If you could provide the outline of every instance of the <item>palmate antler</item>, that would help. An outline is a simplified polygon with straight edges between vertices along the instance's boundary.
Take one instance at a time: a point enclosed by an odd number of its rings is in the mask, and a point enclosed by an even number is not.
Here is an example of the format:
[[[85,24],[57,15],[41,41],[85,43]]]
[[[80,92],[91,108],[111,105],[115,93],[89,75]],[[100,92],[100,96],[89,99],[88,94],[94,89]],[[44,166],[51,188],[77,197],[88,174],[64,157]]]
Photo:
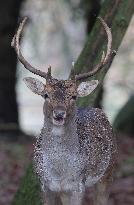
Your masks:
[[[111,30],[105,22],[101,17],[98,17],[102,24],[106,32],[107,36],[108,43],[107,44],[107,51],[105,56],[104,50],[101,58],[101,62],[97,65],[90,71],[89,72],[76,75],[75,74],[75,79],[78,80],[85,80],[85,79],[94,75],[101,69],[109,62],[111,61],[113,57],[116,53],[116,51],[112,51],[112,37]]]
[[[20,49],[20,37],[25,24],[27,20],[27,17],[25,17],[20,24],[18,29],[12,40],[11,45],[15,50],[17,54],[18,58],[22,64],[23,64],[26,69],[33,73],[42,77],[46,79],[49,77],[50,79],[51,75],[51,67],[48,68],[48,72],[47,73],[39,70],[35,68],[28,62],[27,61],[23,56]]]

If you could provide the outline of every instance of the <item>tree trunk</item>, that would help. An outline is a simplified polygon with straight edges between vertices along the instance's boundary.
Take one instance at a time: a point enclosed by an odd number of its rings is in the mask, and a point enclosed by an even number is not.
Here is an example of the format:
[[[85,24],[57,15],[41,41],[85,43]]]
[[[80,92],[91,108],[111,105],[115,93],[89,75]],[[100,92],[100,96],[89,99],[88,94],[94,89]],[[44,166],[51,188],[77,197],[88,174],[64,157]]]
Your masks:
[[[100,15],[107,23],[110,27],[112,31],[113,41],[112,46],[113,44],[113,49],[117,51],[119,47],[124,36],[130,21],[134,11],[134,1],[130,0],[127,1],[123,0],[105,0],[105,2],[103,3]],[[104,51],[107,43],[106,36],[104,33],[102,26],[99,21],[98,19],[86,43],[84,48],[79,57],[78,60],[75,65],[75,73],[77,74],[82,72],[86,72],[92,69],[93,65],[96,65],[100,60],[102,53],[103,49]],[[94,93],[87,97],[83,98],[81,98],[78,104],[82,106],[87,106],[91,105],[93,106],[99,91],[99,87]],[[100,88],[101,86],[104,78],[108,70],[110,65],[106,65],[104,69],[96,74],[95,79],[98,79],[100,83]]]
[[[116,51],[118,49],[120,45],[124,35],[126,31],[134,11],[134,1],[132,0],[105,0],[102,6],[100,17],[101,15],[112,29],[113,37],[113,47]],[[102,50],[104,50],[104,45],[106,41],[106,39],[103,34],[104,34],[102,27],[98,19],[90,35],[82,52],[75,65],[75,72],[78,73],[84,72],[90,70],[92,67],[92,65],[98,63],[99,60],[102,53]],[[32,182],[33,174],[28,171],[25,176],[21,185],[19,191],[16,195],[16,196],[12,205],[40,205],[41,203],[39,199],[40,198],[35,199],[37,195],[37,191],[35,187],[35,182]],[[82,106],[86,106],[93,105],[98,93],[99,89],[98,88],[94,94],[89,97],[81,98],[81,100],[77,103]],[[103,81],[103,79],[110,65],[107,66],[105,66],[105,70],[102,71],[97,74],[95,79],[99,79],[101,85]]]
[[[96,20],[101,8],[101,0],[82,0],[82,3],[85,10],[85,18],[87,22],[87,26],[86,31],[87,29],[87,35],[89,35],[92,30],[93,27],[96,21]],[[98,94],[94,103],[94,105],[95,107],[102,108],[103,90],[104,92],[103,86],[102,86],[98,93]]]
[[[101,7],[101,0],[81,0],[81,4],[83,5],[84,15],[87,22],[87,24],[86,28],[87,34],[91,34],[89,33],[91,32],[97,17],[100,11]]]
[[[18,126],[18,108],[16,100],[16,94],[15,90],[16,80],[16,73],[17,57],[14,51],[11,47],[11,41],[17,27],[18,18],[21,5],[21,4],[23,0],[16,0],[12,1],[10,0],[0,1],[0,70],[1,68],[0,77],[0,132],[5,130],[13,130],[17,128]]]

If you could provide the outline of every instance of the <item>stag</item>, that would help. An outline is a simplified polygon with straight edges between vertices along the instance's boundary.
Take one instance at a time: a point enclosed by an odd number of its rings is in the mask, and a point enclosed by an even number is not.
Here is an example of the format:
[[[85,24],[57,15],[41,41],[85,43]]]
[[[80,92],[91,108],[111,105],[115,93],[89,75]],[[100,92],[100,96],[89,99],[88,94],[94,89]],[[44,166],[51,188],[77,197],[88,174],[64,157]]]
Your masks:
[[[84,200],[87,188],[93,186],[95,187],[94,196],[94,205],[106,205],[108,198],[109,188],[112,178],[112,173],[114,168],[116,152],[116,145],[112,128],[107,118],[101,109],[89,107],[85,108],[77,107],[76,102],[79,97],[83,97],[88,95],[98,86],[98,80],[84,81],[94,75],[112,60],[113,56],[115,53],[112,49],[112,37],[111,30],[100,16],[99,19],[107,35],[107,49],[106,54],[103,52],[100,63],[93,68],[89,72],[77,75],[72,75],[68,80],[59,80],[52,77],[51,72],[51,66],[46,73],[33,67],[23,56],[20,49],[20,37],[27,18],[24,18],[19,27],[12,41],[12,45],[16,52],[19,60],[24,66],[28,70],[33,73],[46,79],[46,84],[34,78],[30,77],[23,78],[26,84],[34,93],[42,96],[45,100],[43,109],[44,115],[44,124],[40,134],[37,138],[34,154],[34,163],[36,172],[40,181],[42,191],[44,200],[42,201],[46,205],[82,205]]]

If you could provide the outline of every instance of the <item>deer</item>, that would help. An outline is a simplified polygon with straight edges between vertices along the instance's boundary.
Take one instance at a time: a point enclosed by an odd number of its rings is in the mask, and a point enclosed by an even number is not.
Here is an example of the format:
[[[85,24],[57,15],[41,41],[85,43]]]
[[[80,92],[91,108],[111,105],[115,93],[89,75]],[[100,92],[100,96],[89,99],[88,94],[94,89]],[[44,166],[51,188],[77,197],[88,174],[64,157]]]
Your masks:
[[[71,70],[72,74],[67,80],[57,79],[51,76],[51,67],[49,67],[47,72],[42,71],[32,66],[22,55],[20,47],[20,37],[25,24],[27,20],[26,16],[20,24],[18,29],[13,38],[11,45],[15,50],[19,60],[27,70],[45,79],[45,83],[33,77],[27,77],[23,79],[29,89],[34,93],[44,97],[44,103],[43,109],[44,117],[44,123],[40,133],[37,138],[34,150],[34,165],[35,171],[39,179],[43,197],[43,205],[82,205],[84,201],[86,190],[90,187],[94,186],[94,205],[107,205],[108,202],[109,190],[113,177],[113,172],[115,168],[116,154],[116,142],[112,127],[102,109],[90,107],[77,107],[76,102],[78,98],[85,97],[95,90],[98,85],[98,80],[87,80],[92,76],[93,76],[107,64],[112,61],[115,52],[112,48],[112,36],[111,31],[106,22],[100,17],[98,17],[104,29],[107,36],[107,49],[106,54],[103,52],[100,63],[94,67],[89,72],[75,75]]]

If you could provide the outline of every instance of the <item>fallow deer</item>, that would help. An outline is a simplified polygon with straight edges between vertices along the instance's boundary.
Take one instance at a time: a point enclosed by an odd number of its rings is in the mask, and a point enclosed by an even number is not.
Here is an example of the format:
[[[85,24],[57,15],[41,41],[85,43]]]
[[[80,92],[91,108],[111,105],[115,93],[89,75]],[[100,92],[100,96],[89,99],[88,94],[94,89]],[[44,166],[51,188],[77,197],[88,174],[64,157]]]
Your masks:
[[[89,72],[82,74],[72,76],[66,80],[59,80],[52,77],[51,72],[51,67],[48,68],[48,72],[44,72],[35,68],[25,60],[20,50],[20,44],[19,42],[20,36],[27,18],[24,18],[19,27],[13,39],[12,44],[20,61],[29,71],[46,79],[46,83],[43,83],[37,79],[30,77],[26,77],[24,80],[27,86],[36,94],[40,95],[45,99],[43,111],[44,113],[44,124],[35,146],[34,159],[35,169],[40,181],[44,198],[44,204],[51,205],[82,205],[84,198],[86,189],[91,186],[95,185],[95,196],[94,205],[107,205],[109,184],[110,184],[112,177],[112,171],[114,166],[116,149],[116,145],[112,128],[107,118],[101,109],[89,107],[85,108],[77,107],[76,104],[77,98],[89,95],[98,85],[98,80],[93,80],[79,83],[82,79],[83,81],[94,75],[108,63],[111,61],[115,53],[112,49],[112,37],[111,30],[100,16],[99,19],[102,24],[107,35],[108,42],[107,45],[107,50],[106,54],[103,53],[100,63]]]

